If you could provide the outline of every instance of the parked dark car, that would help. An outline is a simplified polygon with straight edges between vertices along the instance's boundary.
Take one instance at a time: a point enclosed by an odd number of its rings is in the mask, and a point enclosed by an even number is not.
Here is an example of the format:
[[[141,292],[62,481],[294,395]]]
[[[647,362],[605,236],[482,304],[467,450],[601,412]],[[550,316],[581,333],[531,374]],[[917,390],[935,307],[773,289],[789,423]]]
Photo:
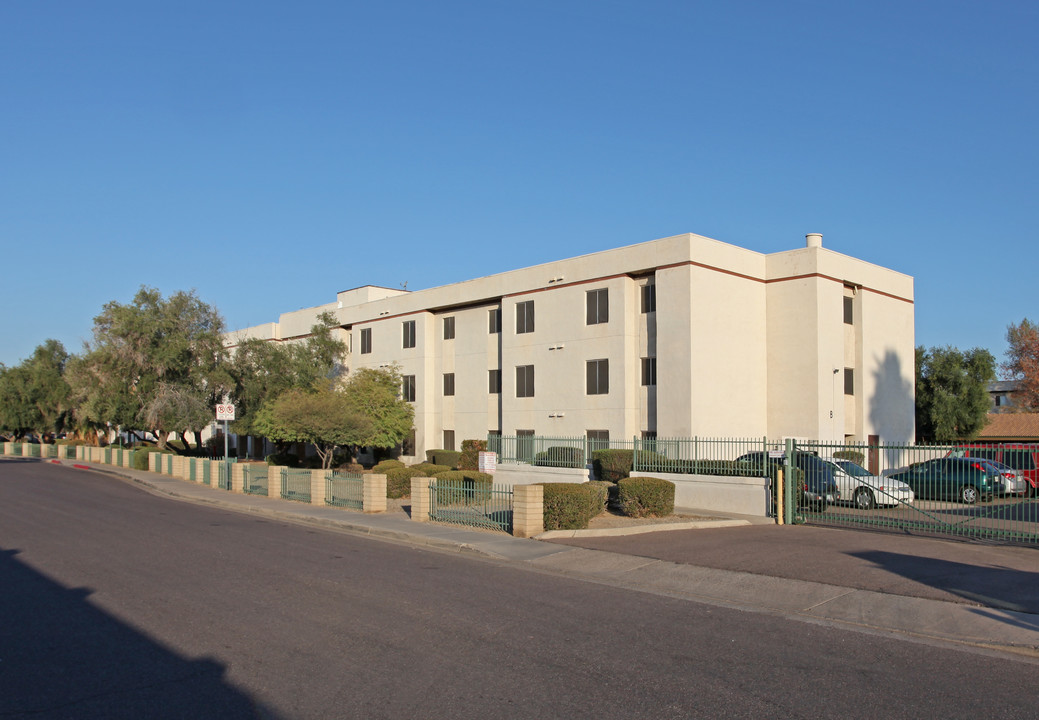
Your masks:
[[[840,493],[835,479],[833,467],[813,453],[803,452],[794,452],[794,465],[802,472],[802,482],[799,502],[799,506],[806,507],[819,511],[825,509],[829,504],[837,502],[840,498]],[[766,464],[781,467],[785,465],[785,455],[781,453],[764,453],[759,451],[748,453],[738,458],[736,462],[745,462],[765,468]]]
[[[890,475],[892,479],[903,481],[912,488],[918,499],[952,499],[971,504],[991,498],[1001,488],[999,471],[992,465],[984,461],[967,457],[943,457],[911,465],[906,470]]]
[[[1018,472],[1027,482],[1026,493],[1032,496],[1039,496],[1039,444],[972,444],[957,448],[949,454],[953,456],[961,455],[997,461],[1009,466]]]

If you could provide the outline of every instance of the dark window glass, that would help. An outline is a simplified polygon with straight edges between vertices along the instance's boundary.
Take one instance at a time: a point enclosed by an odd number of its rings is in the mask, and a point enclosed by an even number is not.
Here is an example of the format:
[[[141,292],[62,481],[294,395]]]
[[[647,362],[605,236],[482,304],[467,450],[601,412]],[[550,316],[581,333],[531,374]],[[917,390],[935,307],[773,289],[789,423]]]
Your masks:
[[[491,394],[497,394],[501,393],[501,371],[498,369],[488,370],[488,392]]]
[[[534,332],[534,301],[525,301],[516,304],[516,333],[518,334]]]
[[[443,338],[446,340],[455,338],[455,316],[443,318]]]
[[[415,456],[416,438],[416,432],[415,428],[412,428],[406,437],[402,442],[401,454],[405,456]]]
[[[414,348],[416,344],[416,331],[415,320],[403,322],[403,348]]]
[[[846,395],[854,395],[854,369],[850,368],[844,368],[844,391]]]
[[[414,402],[416,397],[416,390],[415,375],[406,375],[402,377],[402,395],[403,399],[409,402]]]
[[[854,320],[854,299],[851,297],[844,297],[843,300],[844,324],[853,324]]]
[[[596,360],[588,361],[586,367],[586,376],[587,382],[586,387],[588,395],[608,394],[609,390],[609,367],[607,359]]]
[[[443,443],[443,449],[448,450],[455,450],[455,432],[452,430],[444,430],[443,433],[444,438]]]
[[[443,377],[443,391],[445,396],[454,396],[455,392],[455,373],[446,373]]]
[[[363,354],[371,353],[372,349],[371,330],[370,328],[366,328],[360,330],[361,352]]]
[[[657,384],[656,377],[656,366],[657,362],[656,358],[642,358],[642,386],[654,386]]]
[[[642,313],[656,312],[656,301],[655,284],[648,284],[641,287],[641,309]]]
[[[586,292],[586,324],[591,325],[604,323],[608,322],[608,289],[598,289]]]
[[[534,397],[534,365],[527,365],[525,366],[517,366],[516,371],[516,397]]]
[[[501,333],[501,312],[500,308],[495,308],[489,311],[489,334]]]

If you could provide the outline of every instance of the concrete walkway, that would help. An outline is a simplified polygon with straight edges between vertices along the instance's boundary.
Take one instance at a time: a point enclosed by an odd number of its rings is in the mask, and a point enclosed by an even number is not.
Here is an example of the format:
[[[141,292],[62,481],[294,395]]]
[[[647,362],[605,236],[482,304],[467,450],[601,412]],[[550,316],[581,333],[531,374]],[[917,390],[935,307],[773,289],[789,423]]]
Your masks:
[[[658,532],[629,535],[574,536],[546,541],[518,539],[504,534],[412,521],[403,513],[369,514],[258,496],[236,494],[164,475],[79,461],[50,461],[122,477],[169,496],[431,548],[473,554],[538,570],[635,590],[872,631],[891,632],[932,641],[944,641],[1007,652],[1039,661],[1039,548],[973,544],[878,533],[799,526],[750,525],[743,521],[698,522],[696,530],[663,526]]]

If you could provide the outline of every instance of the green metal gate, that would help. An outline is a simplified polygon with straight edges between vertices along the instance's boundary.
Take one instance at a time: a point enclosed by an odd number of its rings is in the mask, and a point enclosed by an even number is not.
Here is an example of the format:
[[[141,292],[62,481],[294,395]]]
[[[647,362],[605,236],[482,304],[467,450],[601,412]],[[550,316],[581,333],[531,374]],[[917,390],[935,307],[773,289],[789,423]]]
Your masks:
[[[788,467],[813,463],[811,456],[823,464],[834,466],[833,479],[840,492],[840,499],[823,502],[813,497],[800,499],[793,520],[820,525],[882,529],[939,537],[1032,544],[1039,544],[1039,498],[1033,496],[1034,490],[1021,472],[980,457],[971,457],[970,450],[960,445],[843,445],[799,442],[790,442],[786,460]],[[805,483],[810,486],[819,479],[810,471],[805,473]]]
[[[459,481],[438,481],[434,479],[430,483],[430,520],[471,527],[485,528],[511,533],[513,509],[513,492],[511,486],[495,485],[467,479]]]
[[[359,473],[350,473],[331,469],[326,476],[326,504],[339,507],[344,507],[363,511],[363,475]]]
[[[243,488],[243,492],[247,494],[260,495],[268,495],[269,491],[268,474],[271,469],[266,465],[250,464],[243,465],[243,475],[244,481]]]
[[[307,503],[311,503],[312,494],[311,487],[312,472],[307,469],[297,469],[285,467],[275,468],[280,471],[282,482],[281,498]]]

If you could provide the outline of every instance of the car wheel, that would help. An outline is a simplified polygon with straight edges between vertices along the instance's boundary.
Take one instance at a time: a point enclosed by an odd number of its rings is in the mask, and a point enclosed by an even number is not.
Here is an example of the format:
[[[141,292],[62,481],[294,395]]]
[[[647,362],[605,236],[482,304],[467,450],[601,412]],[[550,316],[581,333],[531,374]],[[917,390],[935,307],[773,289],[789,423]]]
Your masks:
[[[872,491],[867,488],[859,488],[855,491],[854,498],[854,503],[857,508],[863,510],[870,510],[876,508],[876,502]]]
[[[960,490],[960,498],[963,503],[968,504],[973,504],[977,502],[979,498],[979,494],[977,488],[973,486],[968,485],[962,487]]]

